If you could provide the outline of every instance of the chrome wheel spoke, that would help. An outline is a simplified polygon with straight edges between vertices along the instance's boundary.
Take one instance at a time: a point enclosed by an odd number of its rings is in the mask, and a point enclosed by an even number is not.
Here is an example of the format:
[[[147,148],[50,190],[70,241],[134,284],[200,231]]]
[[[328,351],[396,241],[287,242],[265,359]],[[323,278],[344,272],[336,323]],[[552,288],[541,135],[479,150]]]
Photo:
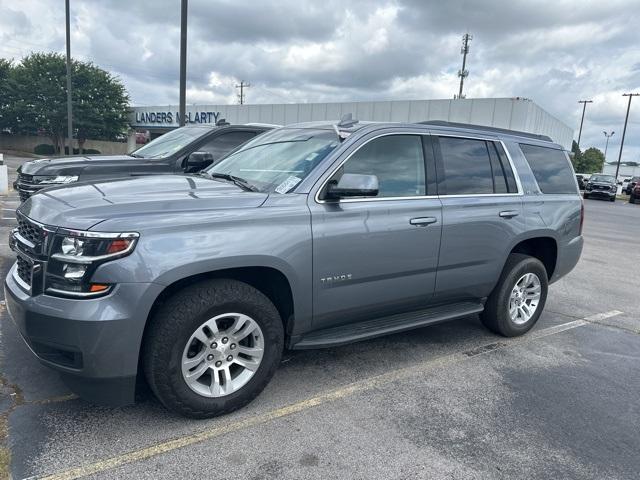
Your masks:
[[[242,353],[248,356],[252,357],[257,356],[262,357],[263,353],[263,348],[259,347],[248,347],[241,345],[238,348],[238,353]]]
[[[194,333],[193,337],[194,337],[202,343],[206,345],[209,341],[210,339],[209,338],[201,327]]]
[[[188,372],[185,376],[185,379],[186,377],[188,383],[197,381],[210,367],[208,364],[204,363],[192,371]]]
[[[249,359],[241,357],[238,357],[234,359],[235,363],[243,367],[252,372],[256,371],[260,364],[260,359]]]
[[[202,351],[202,352],[198,354],[192,358],[187,358],[187,359],[183,361],[183,367],[189,370],[196,366],[203,361],[206,357],[206,351]]]

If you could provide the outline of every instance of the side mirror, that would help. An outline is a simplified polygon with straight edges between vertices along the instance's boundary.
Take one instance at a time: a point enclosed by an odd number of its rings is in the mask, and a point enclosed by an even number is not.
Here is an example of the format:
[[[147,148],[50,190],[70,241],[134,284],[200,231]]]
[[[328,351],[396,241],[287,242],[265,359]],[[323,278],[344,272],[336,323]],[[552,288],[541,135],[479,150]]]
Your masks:
[[[213,163],[214,159],[213,155],[209,152],[193,152],[188,156],[186,164],[185,173],[192,173],[199,172]]]
[[[379,183],[376,175],[354,174],[344,173],[338,181],[333,180],[329,182],[326,191],[325,198],[335,200],[346,197],[366,197],[377,196],[379,192]]]

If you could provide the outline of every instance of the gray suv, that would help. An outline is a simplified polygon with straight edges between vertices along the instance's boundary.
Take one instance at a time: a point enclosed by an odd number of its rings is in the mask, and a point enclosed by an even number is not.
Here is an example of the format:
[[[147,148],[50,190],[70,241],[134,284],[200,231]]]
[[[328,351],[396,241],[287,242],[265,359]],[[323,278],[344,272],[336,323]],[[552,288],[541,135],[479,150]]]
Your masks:
[[[577,264],[582,248],[583,205],[566,151],[545,137],[494,129],[442,123],[411,124],[363,123],[346,119],[337,124],[311,123],[274,129],[250,141],[199,175],[168,175],[49,188],[32,196],[17,210],[18,224],[9,241],[18,258],[4,282],[8,309],[28,345],[42,363],[59,371],[72,390],[95,403],[124,404],[134,401],[137,381],[145,379],[161,402],[171,410],[193,417],[210,417],[235,410],[253,400],[273,376],[284,349],[306,349],[336,346],[475,314],[492,331],[505,336],[521,335],[533,327],[544,308],[549,284],[567,274]]]

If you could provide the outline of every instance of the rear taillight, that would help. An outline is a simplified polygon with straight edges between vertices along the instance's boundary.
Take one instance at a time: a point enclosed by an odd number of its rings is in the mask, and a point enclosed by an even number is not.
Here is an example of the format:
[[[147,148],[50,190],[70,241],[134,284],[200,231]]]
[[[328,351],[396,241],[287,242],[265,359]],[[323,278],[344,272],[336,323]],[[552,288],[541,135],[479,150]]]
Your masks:
[[[582,235],[583,229],[585,212],[584,201],[581,201],[580,223],[579,228],[579,234]]]

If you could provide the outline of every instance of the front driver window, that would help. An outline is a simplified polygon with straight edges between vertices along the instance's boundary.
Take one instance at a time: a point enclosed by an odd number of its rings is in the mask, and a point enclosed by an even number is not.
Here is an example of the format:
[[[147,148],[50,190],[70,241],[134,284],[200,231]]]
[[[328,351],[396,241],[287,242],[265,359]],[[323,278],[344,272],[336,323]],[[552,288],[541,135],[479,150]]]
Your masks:
[[[379,183],[379,192],[377,197],[401,197],[422,196],[426,195],[425,168],[421,137],[417,135],[387,135],[370,141],[354,153],[340,169],[337,175],[332,179],[337,180],[345,173],[376,175]]]

